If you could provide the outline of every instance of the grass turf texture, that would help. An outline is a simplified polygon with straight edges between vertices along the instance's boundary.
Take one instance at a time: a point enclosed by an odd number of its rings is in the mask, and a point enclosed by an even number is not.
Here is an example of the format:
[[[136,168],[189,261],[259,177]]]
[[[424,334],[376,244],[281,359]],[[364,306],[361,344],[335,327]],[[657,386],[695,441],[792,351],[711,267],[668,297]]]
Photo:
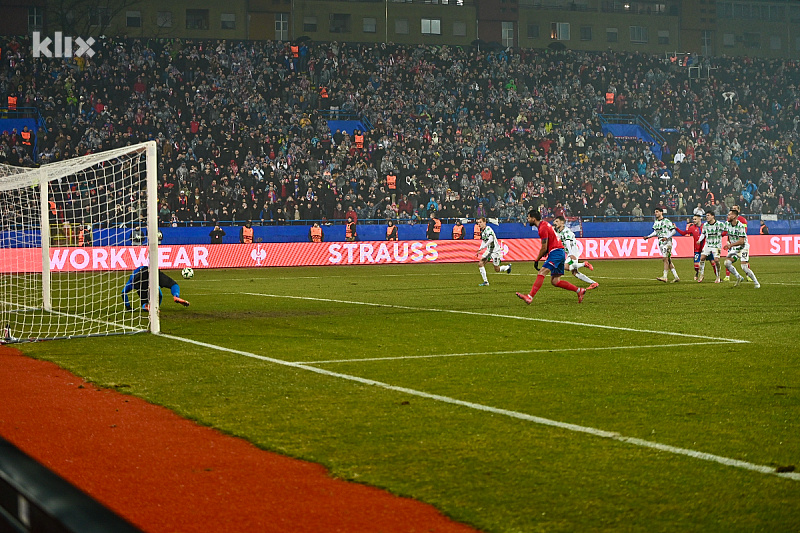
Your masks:
[[[514,296],[514,291],[527,291],[534,280],[532,264],[515,264],[513,275],[490,274],[490,287],[478,287],[480,277],[474,264],[195,271],[195,279],[179,281],[191,307],[185,310],[165,299],[161,317],[164,333],[291,362],[345,361],[312,364],[316,368],[498,408],[619,433],[623,435],[775,467],[800,465],[800,327],[796,305],[800,295],[797,258],[754,258],[752,265],[763,287],[693,282],[690,261],[677,260],[681,284],[660,284],[661,261],[598,261],[592,276],[602,285],[578,305],[576,295],[545,284],[529,308]],[[472,409],[152,335],[137,335],[21,345],[28,354],[55,362],[96,383],[136,395],[267,449],[325,464],[336,476],[381,487],[437,505],[448,516],[489,531],[679,530],[684,531],[800,531],[800,481],[790,480]],[[750,343],[660,347],[656,345],[713,342],[703,339],[514,319],[515,316],[746,340]],[[365,361],[349,360],[460,353],[474,355]],[[314,298],[302,299],[254,295],[248,293]],[[378,303],[388,307],[358,305],[349,302]],[[534,349],[534,353],[490,353]]]

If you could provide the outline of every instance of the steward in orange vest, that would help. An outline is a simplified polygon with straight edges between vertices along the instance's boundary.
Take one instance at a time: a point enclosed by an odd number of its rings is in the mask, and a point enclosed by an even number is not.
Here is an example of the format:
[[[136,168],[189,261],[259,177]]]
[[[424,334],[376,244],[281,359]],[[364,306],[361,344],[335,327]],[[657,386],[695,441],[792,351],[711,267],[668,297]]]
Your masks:
[[[20,134],[22,139],[22,144],[26,146],[31,147],[32,145],[32,132],[27,129],[27,127],[26,126]]]
[[[291,45],[290,48],[293,60],[299,58],[299,46],[297,45]]]
[[[607,92],[605,96],[605,103],[608,104],[613,104],[615,99],[615,95],[611,92]]]
[[[8,104],[7,106],[9,110],[16,110],[17,108],[17,97],[13,96],[8,96],[7,100]]]
[[[358,236],[357,235],[356,224],[353,220],[352,217],[348,217],[346,227],[346,241],[351,242],[357,241]]]
[[[429,221],[427,233],[427,240],[439,240],[440,236],[441,226],[441,221],[437,218],[435,213],[431,213],[430,221]]]
[[[361,150],[363,149],[364,141],[364,135],[359,132],[354,134],[354,142],[356,149]]]
[[[463,240],[465,235],[464,234],[464,228],[462,222],[459,220],[457,220],[453,228],[453,233],[452,238],[455,240]]]
[[[309,242],[320,243],[324,242],[324,233],[322,229],[319,225],[319,223],[315,222],[309,231]]]
[[[392,192],[396,192],[397,186],[397,178],[396,174],[389,174],[386,179],[387,181],[387,186],[389,191]]]
[[[478,240],[482,239],[481,238],[481,230],[479,225],[476,220],[476,222],[474,225],[473,239]]]
[[[386,241],[399,241],[398,234],[398,228],[391,219],[388,222],[386,233]]]
[[[245,226],[241,229],[240,238],[240,243],[251,244],[253,243],[254,231],[252,227],[252,222],[248,221]]]

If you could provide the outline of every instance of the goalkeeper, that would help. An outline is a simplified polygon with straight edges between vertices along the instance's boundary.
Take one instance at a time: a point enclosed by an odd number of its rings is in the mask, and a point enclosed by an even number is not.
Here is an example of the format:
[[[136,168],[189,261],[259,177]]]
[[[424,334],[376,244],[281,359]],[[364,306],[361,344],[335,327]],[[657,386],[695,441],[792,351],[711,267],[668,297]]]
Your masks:
[[[126,310],[133,310],[127,294],[133,290],[137,290],[143,310],[149,310],[149,268],[146,266],[142,266],[135,269],[131,275],[122,291],[122,295]],[[188,301],[180,298],[180,287],[175,281],[163,272],[159,270],[159,305],[163,298],[161,288],[168,288],[173,296],[173,301],[186,307],[190,305]]]

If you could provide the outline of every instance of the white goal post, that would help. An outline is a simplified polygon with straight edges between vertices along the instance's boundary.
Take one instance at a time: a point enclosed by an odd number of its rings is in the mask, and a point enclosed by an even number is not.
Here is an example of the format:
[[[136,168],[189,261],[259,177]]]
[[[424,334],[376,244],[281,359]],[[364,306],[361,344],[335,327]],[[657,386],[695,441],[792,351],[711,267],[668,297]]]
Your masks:
[[[158,217],[156,146],[154,141],[142,143],[32,168],[0,166],[0,343],[20,342],[144,332],[159,333]],[[148,266],[148,283],[137,284],[124,296],[123,291],[133,271],[140,266]]]

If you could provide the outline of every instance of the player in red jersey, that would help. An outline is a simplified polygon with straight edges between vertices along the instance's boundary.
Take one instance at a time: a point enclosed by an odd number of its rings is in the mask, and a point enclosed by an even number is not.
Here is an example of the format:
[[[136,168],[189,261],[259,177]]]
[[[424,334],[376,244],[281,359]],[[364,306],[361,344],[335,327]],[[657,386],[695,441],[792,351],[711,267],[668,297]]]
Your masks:
[[[541,287],[547,274],[551,274],[551,285],[577,293],[579,304],[583,301],[586,289],[579,288],[564,280],[560,280],[564,270],[566,255],[563,245],[548,222],[541,220],[541,213],[533,207],[528,213],[528,221],[530,225],[537,227],[541,241],[540,251],[533,266],[539,271],[529,294],[517,293],[515,294],[527,304],[531,303],[535,295]],[[538,268],[538,262],[546,255],[546,260],[542,268]]]
[[[743,224],[747,228],[747,221],[745,217],[741,215],[737,217],[739,224]],[[726,267],[726,275],[723,281],[730,281],[730,270]],[[730,209],[735,210],[739,213],[742,211],[737,204]],[[727,235],[727,232],[723,232],[723,235]]]
[[[701,252],[703,247],[702,241],[699,241],[702,229],[701,215],[695,214],[687,225],[686,230],[681,230],[676,227],[676,232],[683,236],[689,235],[693,237],[694,255],[694,266],[695,272],[694,279],[696,282],[699,273]]]

